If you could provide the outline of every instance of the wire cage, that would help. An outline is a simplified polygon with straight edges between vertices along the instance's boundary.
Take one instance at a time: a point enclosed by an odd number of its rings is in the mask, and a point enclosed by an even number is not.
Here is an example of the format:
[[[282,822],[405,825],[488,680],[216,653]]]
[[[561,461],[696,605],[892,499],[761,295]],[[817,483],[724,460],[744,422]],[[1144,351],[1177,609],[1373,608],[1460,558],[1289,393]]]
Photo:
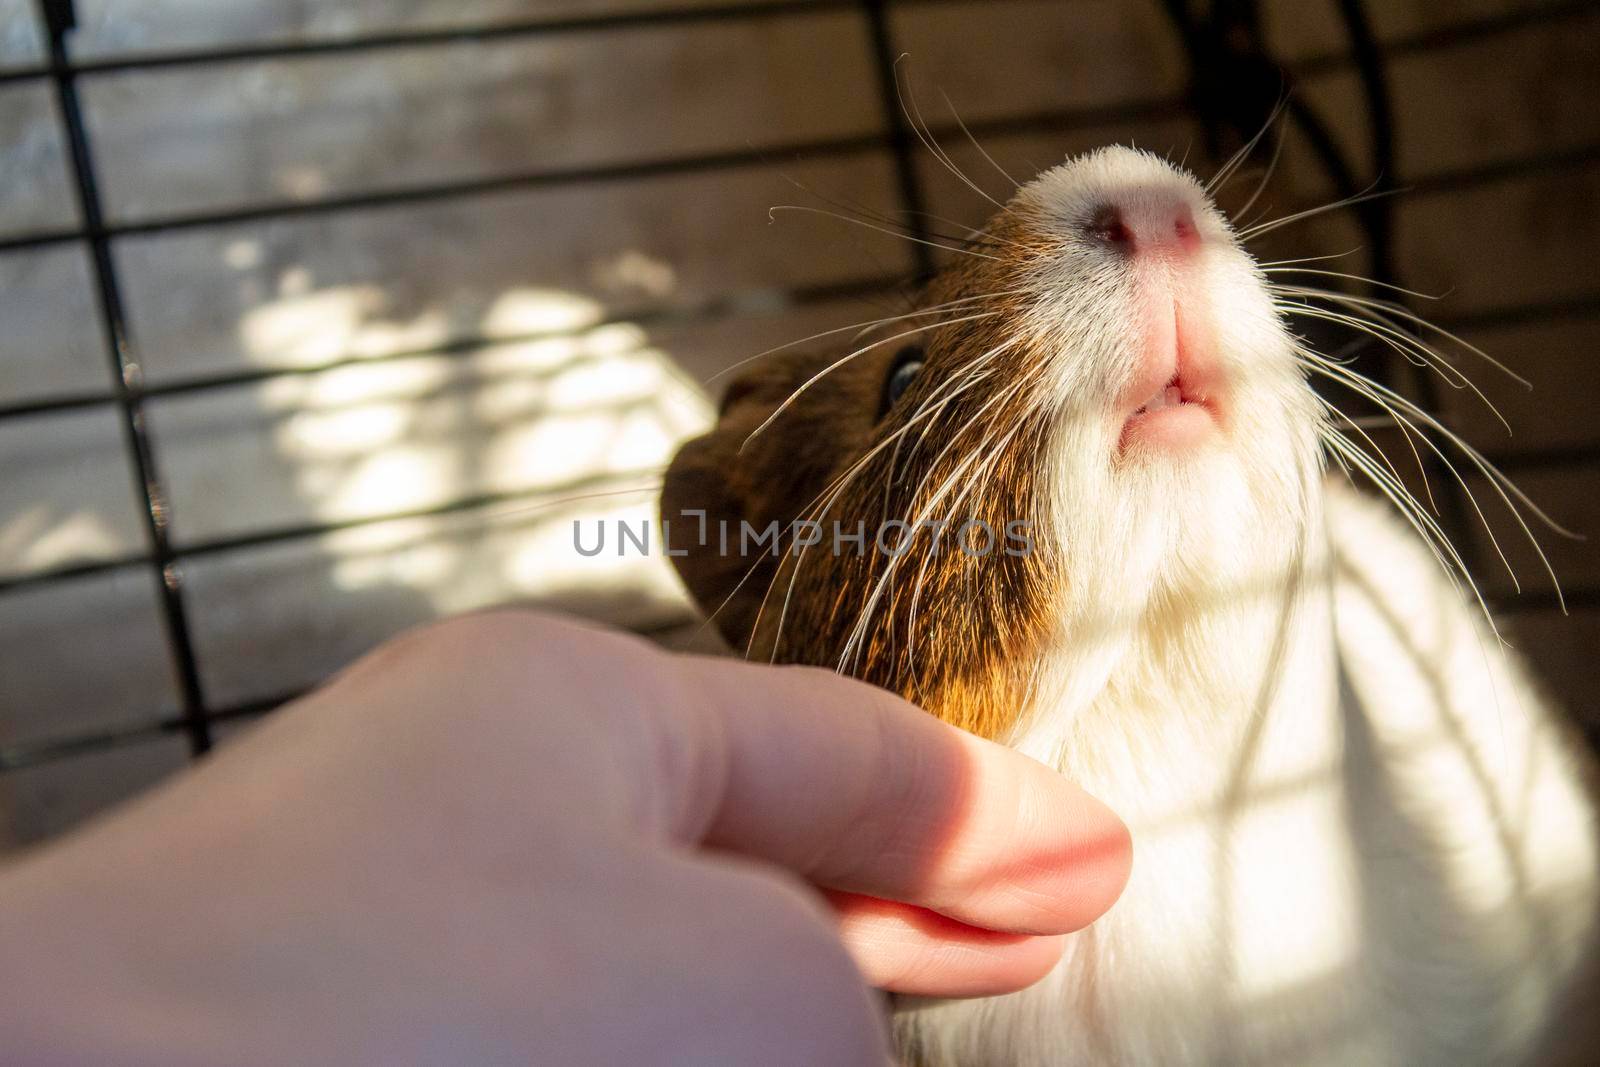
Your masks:
[[[215,744],[220,733],[281,703],[397,624],[526,592],[489,583],[465,600],[409,604],[306,665],[281,620],[242,629],[238,591],[279,581],[271,561],[331,538],[474,515],[551,495],[551,489],[467,476],[441,490],[315,512],[252,505],[253,486],[227,485],[231,453],[195,429],[252,417],[238,402],[351,369],[463,365],[496,346],[618,326],[693,337],[697,378],[844,305],[886,299],[940,263],[929,243],[787,252],[759,207],[816,190],[895,214],[918,240],[950,206],[904,90],[919,80],[930,133],[960,153],[969,137],[1007,158],[1046,163],[1100,141],[1161,137],[1198,169],[1213,166],[1285,110],[1268,143],[1285,142],[1284,203],[1370,196],[1315,223],[1319,251],[1362,250],[1353,269],[1393,286],[1458,285],[1430,314],[1540,381],[1538,399],[1505,402],[1535,430],[1485,450],[1555,513],[1580,528],[1595,509],[1600,440],[1586,414],[1597,391],[1582,366],[1600,335],[1600,290],[1588,265],[1600,212],[1600,124],[1591,103],[1600,86],[1600,20],[1592,3],[1290,4],[1285,0],[1139,3],[939,0],[567,0],[545,4],[374,1],[320,21],[264,0],[228,14],[167,2],[127,41],[109,4],[13,0],[0,8],[0,115],[28,115],[48,191],[0,201],[0,322],[44,317],[82,373],[0,378],[0,610],[15,659],[0,668],[0,790],[38,775],[23,839],[42,836]],[[381,280],[385,253],[375,227],[413,225],[438,254],[416,261],[464,293],[482,282],[486,255],[514,276],[521,256],[592,278],[597,267],[574,252],[587,213],[613,213],[644,237],[681,208],[715,259],[715,241],[764,242],[733,279],[663,256],[622,253],[606,263],[614,299],[547,300],[529,315],[426,318],[318,343],[317,322],[265,358],[171,358],[174,346],[228,347],[174,332],[151,307],[199,320],[232,300],[236,332],[251,294],[248,282],[174,284],[172,260],[205,249],[212,271],[254,278],[271,265],[277,286],[316,308],[317,280],[298,263],[270,263],[283,233],[324,249],[371,240],[363,270]],[[421,72],[361,90],[385,136],[461,79],[516,79],[519,61],[565,70],[536,100],[464,97],[494,111],[467,167],[450,158],[467,141],[437,127],[389,149],[395,172],[342,173],[336,163],[364,116],[325,117],[351,101],[303,88],[297,79],[365,79],[379,69]],[[1568,618],[1555,591],[1485,587],[1562,695],[1592,728],[1600,719],[1581,679],[1600,624],[1600,572],[1581,548],[1555,547]],[[27,526],[38,485],[22,475],[48,441],[106,439],[61,470],[119,508],[124,484],[134,488],[117,534],[46,552]],[[47,608],[98,580],[154,590],[150,613],[88,607],[57,619]],[[676,633],[686,610],[668,598],[638,605],[591,612],[654,634]],[[1494,559],[1457,490],[1441,492],[1444,520],[1480,574]],[[1429,409],[1456,415],[1459,402],[1397,360],[1388,378]],[[159,747],[165,755],[119,778],[94,757]],[[367,566],[398,554],[421,566],[410,540],[376,538]],[[292,133],[318,167],[295,169],[272,146]],[[0,328],[0,367],[40,330]],[[524,139],[523,106],[562,117]],[[97,709],[106,692],[150,686],[142,699]],[[250,96],[237,123],[218,117],[231,93]],[[576,478],[560,489],[609,491],[616,480]],[[228,673],[244,661],[263,665],[247,686]],[[1456,279],[1464,248],[1486,263]],[[110,783],[78,801],[73,791],[98,776]],[[1488,71],[1500,81],[1469,91],[1470,74]],[[768,102],[741,113],[739,97],[764,93]],[[217,127],[222,147],[195,149]],[[658,94],[648,78],[671,69]]]

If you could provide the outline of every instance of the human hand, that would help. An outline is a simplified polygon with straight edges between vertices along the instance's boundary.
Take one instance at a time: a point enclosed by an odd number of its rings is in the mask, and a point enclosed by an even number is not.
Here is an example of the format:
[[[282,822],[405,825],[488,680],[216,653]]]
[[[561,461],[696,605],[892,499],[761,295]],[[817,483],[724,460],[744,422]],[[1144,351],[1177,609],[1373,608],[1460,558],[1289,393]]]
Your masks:
[[[539,615],[506,612],[461,618],[399,637],[168,786],[0,873],[0,1023],[11,1063],[308,1064],[883,1064],[890,1054],[871,986],[952,997],[1010,991],[1039,978],[1060,958],[1060,935],[1093,921],[1119,894],[1130,864],[1127,830],[1106,808],[1039,763],[944,725],[885,692],[824,672],[667,654],[633,638]]]

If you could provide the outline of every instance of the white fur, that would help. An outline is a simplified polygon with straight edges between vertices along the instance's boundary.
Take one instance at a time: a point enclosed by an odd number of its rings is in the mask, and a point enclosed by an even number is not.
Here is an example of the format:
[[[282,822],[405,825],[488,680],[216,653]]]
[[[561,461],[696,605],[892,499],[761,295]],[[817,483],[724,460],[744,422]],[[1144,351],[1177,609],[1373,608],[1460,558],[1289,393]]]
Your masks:
[[[1065,619],[1013,744],[1061,769],[1128,819],[1136,847],[1132,881],[1111,914],[1071,939],[1064,961],[1043,981],[1020,994],[980,1001],[906,1004],[900,1030],[927,1065],[1214,1064],[1503,1064],[1524,1061],[1594,935],[1597,868],[1593,803],[1555,717],[1408,528],[1384,508],[1322,477],[1317,411],[1255,268],[1192,180],[1149,155],[1110,149],[1047,173],[1017,200],[1062,227],[1062,253],[1040,270],[1037,306],[1019,327],[1062,354],[1052,390],[1060,432],[1045,474],[1058,491],[1042,518],[1065,552]],[[1143,302],[1180,290],[1182,301],[1207,307],[1232,398],[1228,444],[1191,456],[1112,460],[1119,417],[1107,403],[1132,372],[1126,342]],[[1069,240],[1083,207],[1119,194],[1189,203],[1206,238],[1200,271],[1153,278]]]

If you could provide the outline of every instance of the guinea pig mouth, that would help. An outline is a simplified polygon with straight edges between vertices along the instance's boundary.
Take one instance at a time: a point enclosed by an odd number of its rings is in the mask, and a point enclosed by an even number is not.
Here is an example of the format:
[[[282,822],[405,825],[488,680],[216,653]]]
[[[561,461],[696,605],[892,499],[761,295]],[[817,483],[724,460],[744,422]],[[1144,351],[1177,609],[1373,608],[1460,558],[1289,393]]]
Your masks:
[[[1197,312],[1192,302],[1186,306],[1171,293],[1157,293],[1151,298],[1158,308],[1150,317],[1147,333],[1135,343],[1133,372],[1112,397],[1112,416],[1121,422],[1118,453],[1182,455],[1205,443],[1222,428],[1221,410],[1217,402],[1224,377],[1217,357],[1215,332],[1203,307]],[[1163,301],[1170,303],[1170,318],[1160,306]]]
[[[1214,396],[1210,389],[1184,377],[1180,372],[1175,372],[1164,383],[1153,388],[1146,384],[1141,390],[1143,399],[1127,413],[1119,436],[1118,451],[1124,453],[1136,447],[1141,451],[1184,452],[1200,444],[1219,427]]]
[[[1181,404],[1199,402],[1199,398],[1184,392],[1184,386],[1180,376],[1174,375],[1164,386],[1160,388],[1147,400],[1133,411],[1132,416],[1142,415],[1152,411],[1175,406]]]

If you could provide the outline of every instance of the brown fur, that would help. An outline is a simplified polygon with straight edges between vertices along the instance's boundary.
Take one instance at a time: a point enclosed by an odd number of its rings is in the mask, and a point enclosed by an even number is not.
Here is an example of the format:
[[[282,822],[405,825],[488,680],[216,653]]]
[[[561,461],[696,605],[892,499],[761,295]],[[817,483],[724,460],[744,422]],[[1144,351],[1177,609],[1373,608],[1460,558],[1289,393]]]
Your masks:
[[[1037,537],[1028,556],[1006,555],[1003,540],[985,557],[962,554],[953,533],[961,523],[978,519],[1002,536],[1009,520],[1025,519],[1039,532],[1035,479],[1047,419],[1030,406],[1029,376],[1043,362],[1014,347],[992,361],[983,385],[950,395],[973,363],[1007,338],[993,318],[933,328],[865,351],[812,384],[762,432],[750,437],[774,411],[812,377],[860,346],[921,326],[1014,306],[1017,298],[975,299],[1011,287],[1028,255],[1012,227],[1006,256],[997,260],[967,258],[929,287],[918,308],[959,299],[973,304],[885,326],[834,351],[774,354],[759,361],[730,388],[717,428],[683,447],[666,475],[662,507],[676,564],[690,590],[732,645],[754,659],[836,666],[864,612],[869,612],[862,648],[843,665],[848,672],[902,694],[950,722],[989,738],[1006,735],[1023,706],[1031,680],[1024,671],[1051,630],[1052,553]],[[883,519],[912,520],[923,513],[935,488],[959,470],[952,495],[926,515],[951,522],[939,551],[932,530],[917,532],[876,608],[868,608],[872,591],[893,560],[870,544]],[[804,518],[824,524],[824,543],[796,551],[786,535],[781,559],[739,553],[737,529],[742,520],[758,530]],[[897,352],[908,342],[922,345],[927,367],[883,420],[877,419],[884,382]],[[823,510],[820,498],[850,467],[921,414],[925,417],[898,442],[867,458],[838,498]],[[836,555],[830,539],[835,520],[850,534],[865,522],[869,541],[862,555],[848,542]],[[709,546],[698,545],[696,508],[707,512]],[[730,551],[719,551],[718,521],[728,523]],[[1018,430],[1002,449],[991,453],[999,431]],[[980,407],[1012,386],[1009,399],[979,414]]]

